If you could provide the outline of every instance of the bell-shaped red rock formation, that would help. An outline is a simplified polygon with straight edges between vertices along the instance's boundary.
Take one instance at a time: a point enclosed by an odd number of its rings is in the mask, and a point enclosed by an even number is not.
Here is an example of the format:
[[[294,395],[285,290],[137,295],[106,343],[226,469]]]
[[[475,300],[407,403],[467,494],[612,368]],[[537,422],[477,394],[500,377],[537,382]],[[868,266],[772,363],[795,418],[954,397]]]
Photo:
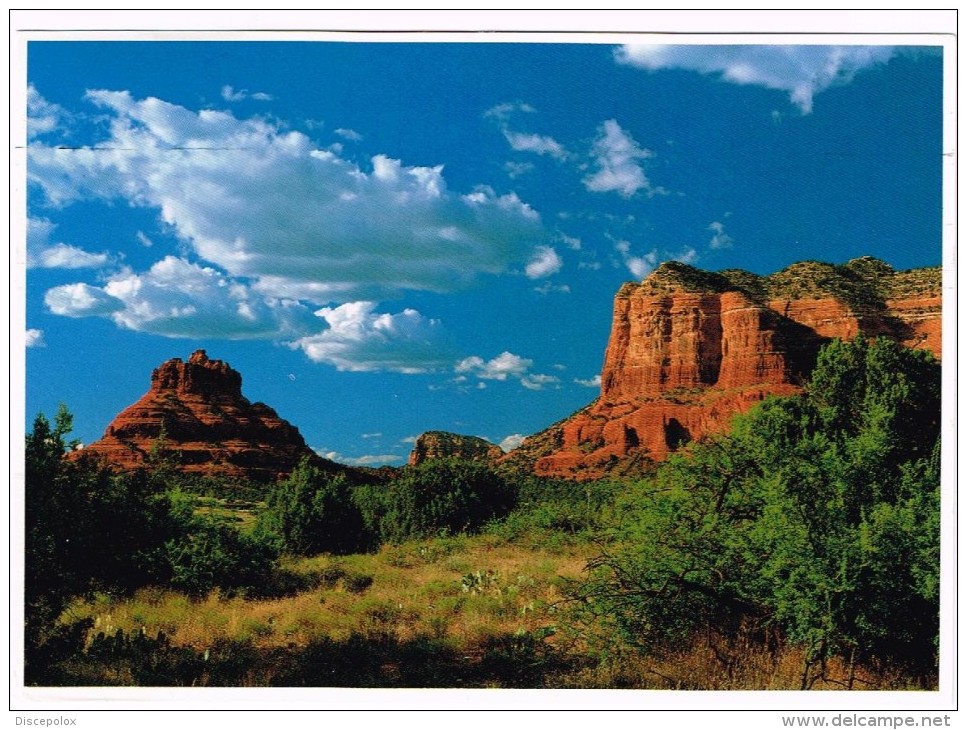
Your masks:
[[[242,395],[240,374],[223,361],[209,359],[204,350],[198,350],[185,362],[178,358],[167,361],[152,372],[150,391],[116,416],[101,439],[84,449],[102,455],[107,462],[123,470],[145,466],[153,452],[161,448],[182,472],[269,481],[290,472],[303,457],[324,463],[306,444],[298,429],[283,419],[265,403],[251,403]]]

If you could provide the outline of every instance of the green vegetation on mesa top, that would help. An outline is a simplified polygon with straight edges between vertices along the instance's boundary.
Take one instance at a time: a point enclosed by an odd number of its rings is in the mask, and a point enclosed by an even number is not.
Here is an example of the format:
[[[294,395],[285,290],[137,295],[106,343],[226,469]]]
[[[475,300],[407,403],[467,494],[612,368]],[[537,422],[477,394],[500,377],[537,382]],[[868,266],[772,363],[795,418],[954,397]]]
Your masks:
[[[914,296],[936,296],[940,294],[942,281],[942,267],[929,267],[896,272],[888,263],[866,255],[840,265],[810,260],[796,263],[774,274],[762,276],[740,269],[728,269],[717,272],[705,271],[677,261],[664,262],[640,284],[628,283],[622,287],[618,296],[629,296],[633,291],[644,289],[651,293],[719,293],[738,290],[754,301],[782,299],[835,298],[859,309],[881,308],[886,299]]]

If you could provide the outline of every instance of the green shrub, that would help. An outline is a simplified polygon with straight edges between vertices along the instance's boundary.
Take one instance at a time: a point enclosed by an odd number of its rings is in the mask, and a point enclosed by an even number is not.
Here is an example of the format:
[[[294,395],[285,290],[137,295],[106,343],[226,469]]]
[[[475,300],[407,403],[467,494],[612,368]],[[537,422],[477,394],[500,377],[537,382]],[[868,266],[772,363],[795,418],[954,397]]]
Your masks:
[[[391,542],[400,542],[409,538],[475,531],[490,520],[507,514],[515,503],[515,493],[509,484],[489,467],[478,462],[445,459],[429,461],[404,470],[403,474],[386,487],[380,524],[380,532],[384,539]]]
[[[25,631],[28,683],[37,664],[30,661],[43,653],[41,646],[54,633],[54,621],[72,598],[90,594],[96,590],[128,591],[149,582],[166,580],[171,574],[164,555],[164,544],[176,531],[169,503],[149,474],[115,475],[91,454],[81,453],[69,459],[64,455],[73,444],[66,440],[74,422],[70,412],[62,405],[52,426],[43,413],[37,416],[25,443]]]
[[[599,626],[607,622],[624,642],[651,651],[667,649],[700,635],[734,636],[741,631],[766,641],[773,631],[806,649],[803,689],[821,676],[828,658],[839,655],[851,661],[890,661],[924,677],[936,671],[938,625],[939,521],[939,365],[927,354],[903,348],[890,340],[833,342],[822,353],[804,396],[769,400],[735,422],[732,433],[697,445],[663,464],[653,480],[640,484],[618,503],[609,547],[592,562],[593,575],[576,593]]]
[[[309,555],[325,552],[348,554],[364,547],[370,542],[366,533],[363,514],[353,501],[351,486],[342,474],[326,474],[304,459],[288,477],[277,484],[269,493],[267,509],[259,516],[257,531],[277,535],[283,550],[292,554]]]
[[[193,516],[183,526],[183,534],[165,543],[166,555],[172,570],[171,586],[196,597],[203,596],[216,588],[223,589],[230,593],[240,589],[260,589],[271,585],[278,555],[277,545],[262,534],[245,534],[213,517]]]

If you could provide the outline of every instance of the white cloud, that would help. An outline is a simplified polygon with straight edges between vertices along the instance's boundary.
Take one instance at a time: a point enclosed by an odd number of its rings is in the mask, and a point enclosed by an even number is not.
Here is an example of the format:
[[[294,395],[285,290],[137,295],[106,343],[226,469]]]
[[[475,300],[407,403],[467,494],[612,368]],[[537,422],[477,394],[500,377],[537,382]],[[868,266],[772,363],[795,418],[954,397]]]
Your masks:
[[[562,145],[550,136],[519,131],[511,128],[510,119],[518,112],[535,113],[535,109],[529,105],[522,103],[502,103],[486,111],[485,116],[495,119],[502,133],[514,151],[535,153],[541,155],[547,155],[559,160],[564,160],[568,158],[568,153]]]
[[[581,250],[582,246],[582,242],[580,238],[570,236],[561,232],[559,236],[561,240],[566,246],[572,250]]]
[[[658,254],[655,249],[642,256],[631,255],[631,244],[625,240],[619,240],[615,242],[615,248],[621,256],[624,263],[632,275],[639,279],[643,279],[653,271],[658,262]]]
[[[562,145],[549,136],[515,131],[504,129],[503,134],[514,151],[529,152],[544,155],[548,155],[557,159],[565,159],[567,154]]]
[[[534,361],[506,351],[488,361],[478,356],[470,356],[459,361],[454,368],[455,372],[461,374],[456,381],[461,382],[466,381],[466,375],[473,375],[482,381],[477,384],[478,389],[484,385],[483,380],[505,381],[509,379],[518,379],[522,386],[531,390],[540,390],[547,386],[555,385],[560,382],[558,377],[549,375],[530,373],[530,369]]]
[[[717,249],[730,248],[734,241],[733,237],[725,232],[724,224],[718,221],[710,223],[707,230],[713,231],[713,235],[709,243],[710,249]]]
[[[470,373],[481,379],[504,381],[509,377],[515,377],[519,378],[526,374],[529,369],[533,364],[533,360],[521,357],[506,351],[487,362],[478,356],[472,356],[462,359],[455,367],[456,373]]]
[[[100,288],[78,283],[53,288],[46,293],[45,302],[53,313],[71,317],[108,316],[120,327],[170,337],[218,337],[228,339],[273,339],[304,334],[316,321],[309,309],[298,302],[262,297],[210,267],[203,267],[173,256],[167,256],[142,274],[125,269],[115,274]]]
[[[408,309],[396,314],[375,312],[376,304],[368,301],[358,301],[320,310],[315,314],[324,320],[329,327],[325,331],[297,339],[289,346],[302,350],[312,361],[327,363],[343,371],[391,371],[413,374],[437,369],[452,361],[439,321],[425,317],[415,310]]]
[[[589,379],[574,379],[574,382],[578,384],[586,387],[595,388],[600,388],[601,384],[601,375],[599,374]]]
[[[653,71],[670,68],[686,69],[718,76],[721,80],[736,84],[749,84],[787,92],[791,102],[805,114],[811,113],[814,96],[828,88],[850,83],[859,71],[887,62],[896,51],[892,46],[789,46],[767,45],[701,46],[685,45],[625,45],[616,51],[617,62]]]
[[[532,390],[541,390],[547,386],[556,386],[560,381],[559,377],[543,374],[529,374],[521,377],[521,384],[526,388]]]
[[[585,186],[591,192],[618,192],[622,197],[629,198],[641,189],[650,196],[666,192],[661,188],[653,187],[647,177],[639,161],[653,157],[654,153],[639,146],[629,133],[622,129],[614,119],[604,122],[599,128],[599,133],[592,147],[591,153],[597,170],[583,179]]]
[[[44,347],[46,343],[44,339],[44,332],[39,329],[27,329],[25,333],[25,345],[27,348],[36,347]]]
[[[124,309],[124,303],[100,289],[83,283],[76,283],[54,287],[46,292],[44,300],[47,307],[54,314],[75,318],[90,316],[108,316]]]
[[[334,132],[345,139],[352,141],[360,141],[364,138],[362,135],[354,130],[346,128],[336,128]]]
[[[46,219],[32,218],[27,220],[27,266],[33,268],[50,268],[71,269],[102,267],[110,261],[106,253],[95,254],[65,243],[52,241],[52,234],[57,225]]]
[[[320,448],[313,450],[319,455],[326,459],[342,464],[352,466],[377,466],[381,465],[399,463],[405,460],[404,456],[396,454],[365,455],[354,457],[347,456],[337,451]]]
[[[72,269],[87,268],[102,266],[109,261],[107,254],[92,254],[76,247],[61,243],[57,243],[47,248],[39,251],[28,251],[28,267]]]
[[[557,273],[563,267],[563,261],[553,248],[541,245],[536,248],[532,257],[525,268],[525,273],[528,278],[535,279],[546,277]]]
[[[525,260],[541,232],[540,216],[514,194],[501,195],[484,186],[462,195],[449,192],[440,167],[407,166],[382,154],[372,158],[372,170],[366,170],[328,150],[318,150],[307,136],[261,119],[237,119],[225,111],[194,111],[153,98],[138,100],[126,92],[92,91],[86,96],[110,118],[110,132],[97,149],[61,150],[40,143],[30,146],[28,180],[43,190],[50,204],[62,206],[81,199],[122,200],[133,206],[158,209],[162,219],[202,260],[215,264],[231,276],[250,278],[255,289],[268,296],[308,299],[318,304],[382,297],[405,290],[449,291],[470,282],[478,273],[498,274]]]
[[[60,106],[45,100],[31,83],[27,90],[27,134],[29,141],[41,135],[64,129],[71,116]]]
[[[274,98],[269,94],[262,92],[250,92],[247,90],[235,90],[231,85],[224,85],[221,90],[221,96],[225,101],[234,102],[242,101],[247,99],[251,99],[261,101],[270,101]]]
[[[524,435],[517,433],[506,436],[499,444],[500,448],[505,452],[508,452],[520,446],[526,437]]]

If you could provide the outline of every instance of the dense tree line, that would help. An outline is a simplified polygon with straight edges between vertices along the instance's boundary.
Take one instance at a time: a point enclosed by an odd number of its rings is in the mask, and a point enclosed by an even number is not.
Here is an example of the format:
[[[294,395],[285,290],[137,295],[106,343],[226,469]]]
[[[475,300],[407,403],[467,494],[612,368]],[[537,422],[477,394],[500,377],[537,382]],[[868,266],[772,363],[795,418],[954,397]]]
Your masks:
[[[305,460],[269,493],[267,508],[260,517],[258,529],[277,538],[282,549],[293,554],[308,555],[322,552],[347,553],[374,548],[380,544],[416,538],[476,531],[491,520],[505,516],[515,505],[516,492],[511,484],[484,463],[454,459],[439,459],[403,469],[399,476],[386,484],[351,487],[343,475],[324,473]]]

